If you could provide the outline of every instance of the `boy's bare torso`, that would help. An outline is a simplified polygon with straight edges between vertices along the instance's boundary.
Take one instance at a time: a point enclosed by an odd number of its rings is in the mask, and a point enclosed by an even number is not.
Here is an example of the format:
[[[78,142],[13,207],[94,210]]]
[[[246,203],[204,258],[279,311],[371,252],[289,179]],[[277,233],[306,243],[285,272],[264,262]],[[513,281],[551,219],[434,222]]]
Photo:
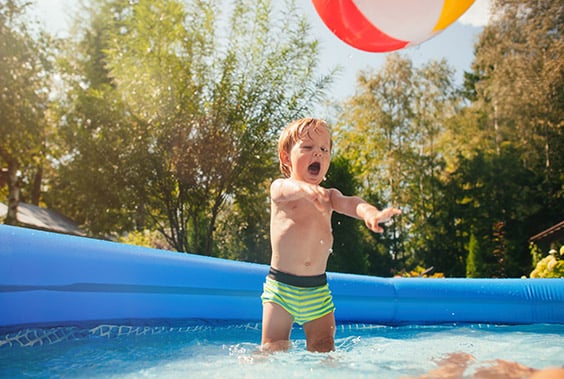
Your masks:
[[[303,199],[285,202],[272,202],[271,211],[271,235],[272,253],[271,266],[281,271],[295,275],[304,276],[318,275],[325,273],[328,258],[332,251],[333,237],[331,227],[331,211],[328,206],[327,212],[320,212],[310,201]]]

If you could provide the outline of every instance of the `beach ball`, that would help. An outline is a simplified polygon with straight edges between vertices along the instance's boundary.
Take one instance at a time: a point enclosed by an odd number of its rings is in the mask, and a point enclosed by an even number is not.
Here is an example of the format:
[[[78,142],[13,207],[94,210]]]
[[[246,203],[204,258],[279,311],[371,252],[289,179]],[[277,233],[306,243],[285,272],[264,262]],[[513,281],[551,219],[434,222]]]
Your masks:
[[[459,18],[472,4],[475,0],[312,0],[318,14],[328,28],[341,40],[358,49],[370,52],[388,52],[419,44],[439,33]]]

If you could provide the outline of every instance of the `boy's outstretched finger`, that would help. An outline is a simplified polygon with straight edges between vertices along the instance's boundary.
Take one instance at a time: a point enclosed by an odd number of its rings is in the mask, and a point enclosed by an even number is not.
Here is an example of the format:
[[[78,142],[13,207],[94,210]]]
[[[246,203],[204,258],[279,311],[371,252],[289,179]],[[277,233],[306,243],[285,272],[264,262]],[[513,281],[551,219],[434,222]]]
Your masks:
[[[403,212],[399,209],[395,208],[388,208],[382,211],[382,216],[380,222],[380,223],[384,223],[389,221],[391,220],[393,216],[399,215]]]
[[[379,226],[378,222],[370,221],[371,220],[366,220],[365,223],[367,227],[371,230],[376,233],[381,233],[383,232],[383,228],[380,226]]]

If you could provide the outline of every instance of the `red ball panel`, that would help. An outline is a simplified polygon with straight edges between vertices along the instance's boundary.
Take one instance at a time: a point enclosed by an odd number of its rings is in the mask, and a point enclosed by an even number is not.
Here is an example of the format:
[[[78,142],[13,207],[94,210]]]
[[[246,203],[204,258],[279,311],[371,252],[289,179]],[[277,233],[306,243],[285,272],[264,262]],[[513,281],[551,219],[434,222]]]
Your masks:
[[[398,40],[391,37],[381,31],[368,21],[358,9],[352,0],[313,0],[313,3],[319,15],[327,27],[340,39],[350,45],[358,49],[370,52],[385,52],[397,50],[406,47],[409,43],[409,41]]]

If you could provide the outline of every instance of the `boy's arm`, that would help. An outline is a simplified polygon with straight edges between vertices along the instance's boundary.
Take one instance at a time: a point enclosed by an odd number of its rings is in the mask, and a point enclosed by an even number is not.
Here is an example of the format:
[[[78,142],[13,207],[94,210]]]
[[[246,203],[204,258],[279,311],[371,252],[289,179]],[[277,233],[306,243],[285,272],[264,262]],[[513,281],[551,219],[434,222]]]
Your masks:
[[[276,179],[271,186],[271,201],[278,203],[298,200],[302,198],[311,202],[321,211],[325,212],[330,210],[329,205],[330,195],[328,190],[319,186],[303,182],[290,179]]]
[[[332,207],[336,212],[347,215],[347,216],[363,220],[368,228],[373,231],[379,233],[383,232],[383,228],[378,224],[388,222],[393,216],[401,214],[401,210],[392,207],[381,210],[378,209],[361,198],[356,196],[345,196],[339,191],[335,189],[331,189],[331,201]]]

